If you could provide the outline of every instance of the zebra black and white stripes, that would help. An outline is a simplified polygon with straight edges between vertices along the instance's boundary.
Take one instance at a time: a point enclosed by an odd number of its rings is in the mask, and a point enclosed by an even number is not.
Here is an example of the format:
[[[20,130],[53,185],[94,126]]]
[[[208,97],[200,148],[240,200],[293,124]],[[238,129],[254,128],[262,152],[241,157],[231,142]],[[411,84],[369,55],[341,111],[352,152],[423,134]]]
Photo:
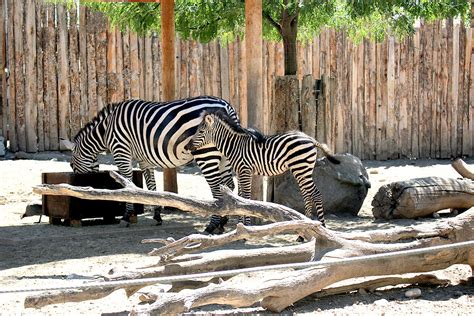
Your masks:
[[[73,142],[64,142],[73,151],[71,166],[75,172],[84,173],[98,170],[97,157],[99,153],[108,150],[112,153],[116,164],[121,174],[128,179],[132,179],[132,161],[138,161],[140,167],[145,173],[145,179],[149,190],[156,190],[154,168],[158,167],[167,168],[179,167],[195,160],[211,188],[213,196],[218,199],[221,195],[219,185],[224,184],[234,188],[230,167],[218,150],[212,146],[206,146],[192,153],[184,150],[184,146],[188,143],[201,121],[201,113],[206,110],[211,112],[221,110],[231,117],[235,124],[239,125],[238,117],[233,107],[227,101],[215,97],[201,96],[197,97],[161,103],[141,100],[129,100],[109,105],[102,109],[94,119],[81,129],[75,137]],[[131,214],[131,205],[127,205],[127,211],[122,219],[128,222]],[[160,224],[161,220],[159,209],[156,209],[154,217]],[[219,217],[213,216],[214,226],[219,225]],[[217,227],[210,227],[207,232],[211,232]]]
[[[228,115],[220,110],[214,113],[203,113],[203,119],[196,133],[185,148],[189,150],[195,150],[210,144],[216,147],[229,161],[238,178],[239,195],[245,198],[251,198],[252,174],[271,176],[280,175],[289,169],[297,181],[305,202],[305,215],[310,218],[314,218],[312,211],[316,211],[317,219],[324,225],[324,215],[321,195],[314,183],[312,176],[317,156],[317,148],[321,149],[332,163],[340,163],[337,159],[333,157],[327,146],[318,142],[302,132],[294,131],[276,135],[264,136],[255,131],[246,129],[232,122]]]

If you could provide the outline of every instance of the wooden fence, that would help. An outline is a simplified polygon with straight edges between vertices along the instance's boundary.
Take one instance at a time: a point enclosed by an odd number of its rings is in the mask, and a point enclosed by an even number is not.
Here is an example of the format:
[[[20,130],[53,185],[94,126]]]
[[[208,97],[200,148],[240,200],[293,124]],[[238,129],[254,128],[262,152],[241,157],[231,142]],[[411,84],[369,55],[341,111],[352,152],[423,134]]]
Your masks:
[[[338,152],[351,152],[365,159],[448,157],[460,155],[474,155],[474,71],[471,30],[450,21],[427,25],[422,24],[416,34],[401,41],[390,38],[381,43],[364,42],[355,46],[342,31],[325,30],[310,43],[298,46],[299,78],[310,73],[314,79],[323,78],[322,91],[314,96],[319,98],[317,115],[324,120],[315,136],[328,143]],[[11,151],[39,151],[59,149],[59,138],[70,138],[107,103],[130,98],[161,100],[161,64],[160,42],[157,36],[142,36],[109,28],[106,19],[99,14],[83,8],[76,10],[44,3],[40,0],[0,0],[4,19],[0,31],[2,40],[1,59],[8,74],[2,76],[2,106],[0,114],[0,134],[7,137]],[[176,40],[176,97],[181,98],[205,94],[219,96],[230,101],[238,109],[246,104],[245,49],[241,40],[225,45],[215,42],[203,45],[193,41]],[[264,75],[263,94],[265,103],[272,102],[274,76],[283,75],[283,51],[281,43],[264,42]]]

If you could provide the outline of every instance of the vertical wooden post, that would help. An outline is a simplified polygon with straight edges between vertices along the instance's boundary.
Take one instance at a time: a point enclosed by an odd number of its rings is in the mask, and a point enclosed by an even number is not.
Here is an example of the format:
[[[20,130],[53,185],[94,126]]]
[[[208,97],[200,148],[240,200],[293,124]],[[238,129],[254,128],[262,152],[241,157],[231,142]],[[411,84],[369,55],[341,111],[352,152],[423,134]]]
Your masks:
[[[163,98],[164,101],[169,101],[175,99],[175,51],[174,53],[175,48],[174,9],[174,0],[161,0],[161,14],[162,32],[161,36],[162,40],[162,64]],[[165,168],[163,172],[164,180],[164,191],[177,192],[177,180],[176,169],[167,169]]]
[[[245,3],[246,27],[245,39],[246,53],[247,92],[247,111],[240,111],[248,113],[247,121],[249,126],[265,130],[265,122],[263,104],[263,71],[262,48],[262,0],[247,0]],[[262,177],[254,177],[254,182],[252,192],[252,198],[261,200],[263,196]]]
[[[7,69],[6,58],[6,35],[5,22],[7,18],[5,11],[6,5],[4,5],[4,1],[0,0],[0,16],[2,17],[0,20],[0,64],[1,87],[1,98],[2,102],[0,106],[1,107],[0,116],[0,136],[4,136],[5,143],[7,139],[7,126],[8,122],[7,103],[7,91],[6,74],[5,69]]]

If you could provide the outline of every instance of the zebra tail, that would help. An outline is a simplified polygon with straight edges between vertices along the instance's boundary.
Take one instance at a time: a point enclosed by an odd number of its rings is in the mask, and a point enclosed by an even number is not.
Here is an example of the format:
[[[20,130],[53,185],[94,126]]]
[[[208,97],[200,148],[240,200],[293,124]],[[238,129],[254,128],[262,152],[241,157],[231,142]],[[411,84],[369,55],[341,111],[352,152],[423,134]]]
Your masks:
[[[318,141],[314,140],[314,142],[315,146],[321,149],[327,158],[329,162],[333,163],[334,164],[340,164],[340,160],[337,159],[333,154],[326,144],[319,143]]]

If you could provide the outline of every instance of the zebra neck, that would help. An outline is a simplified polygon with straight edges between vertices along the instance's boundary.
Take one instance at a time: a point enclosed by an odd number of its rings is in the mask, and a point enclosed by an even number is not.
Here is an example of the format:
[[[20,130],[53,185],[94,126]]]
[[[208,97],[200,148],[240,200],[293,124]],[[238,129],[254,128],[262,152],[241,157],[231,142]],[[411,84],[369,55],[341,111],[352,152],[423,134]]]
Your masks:
[[[239,153],[245,152],[245,149],[252,146],[252,145],[256,145],[256,141],[254,140],[252,136],[235,131],[229,126],[222,125],[218,128],[218,132],[214,135],[216,136],[214,142],[217,149],[225,156],[230,160],[235,159],[239,159]]]

